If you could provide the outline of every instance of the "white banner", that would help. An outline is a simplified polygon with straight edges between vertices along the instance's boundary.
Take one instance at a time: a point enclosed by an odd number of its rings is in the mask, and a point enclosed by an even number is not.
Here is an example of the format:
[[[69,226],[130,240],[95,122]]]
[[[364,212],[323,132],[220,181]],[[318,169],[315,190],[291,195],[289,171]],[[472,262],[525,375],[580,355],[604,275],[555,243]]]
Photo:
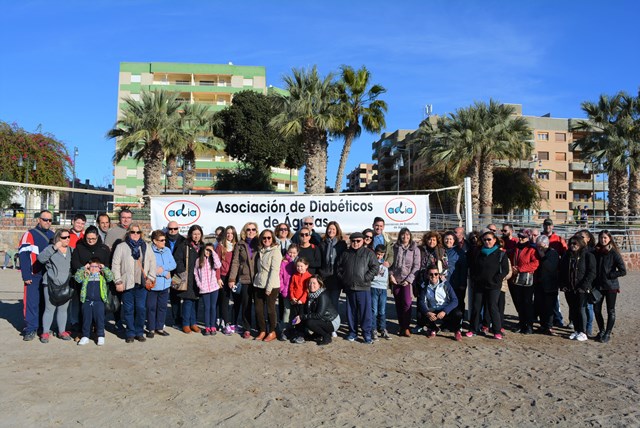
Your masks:
[[[235,195],[224,195],[151,197],[151,224],[153,229],[163,229],[169,221],[175,221],[180,225],[181,233],[185,233],[191,225],[197,224],[201,226],[206,234],[213,234],[217,226],[233,225],[239,231],[246,222],[256,222],[259,230],[275,228],[278,224],[287,223],[294,231],[300,229],[302,217],[314,216],[316,232],[324,233],[328,221],[337,221],[345,234],[372,227],[375,216],[385,219],[385,232],[397,232],[404,226],[413,231],[428,231],[430,222],[428,195],[391,195],[387,196],[359,195]]]

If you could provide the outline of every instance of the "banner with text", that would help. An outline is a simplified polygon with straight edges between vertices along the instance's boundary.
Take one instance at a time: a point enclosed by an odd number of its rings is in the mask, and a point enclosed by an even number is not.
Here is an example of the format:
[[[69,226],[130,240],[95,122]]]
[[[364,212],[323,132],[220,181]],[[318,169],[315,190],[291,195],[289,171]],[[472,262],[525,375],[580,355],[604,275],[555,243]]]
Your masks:
[[[345,233],[360,231],[371,226],[376,216],[385,219],[385,232],[398,232],[401,228],[406,227],[413,231],[425,231],[430,229],[429,195],[391,195],[387,196],[359,195],[332,196],[328,195],[223,195],[189,196],[181,195],[173,197],[151,197],[151,224],[154,229],[162,229],[171,221],[176,221],[180,227],[181,233],[185,233],[191,225],[197,224],[201,226],[206,234],[212,234],[218,226],[234,225],[239,231],[246,222],[256,222],[260,230],[275,228],[278,224],[285,223],[295,231],[301,227],[301,219],[307,216],[313,216],[316,231],[323,233],[329,221],[337,221]]]

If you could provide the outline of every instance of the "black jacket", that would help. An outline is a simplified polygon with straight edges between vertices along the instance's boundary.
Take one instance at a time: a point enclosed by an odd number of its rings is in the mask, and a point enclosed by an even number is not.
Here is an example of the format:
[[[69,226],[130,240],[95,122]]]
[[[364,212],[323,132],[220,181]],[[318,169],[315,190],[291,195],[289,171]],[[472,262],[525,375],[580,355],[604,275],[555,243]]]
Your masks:
[[[169,234],[167,232],[166,237],[166,247],[170,249],[171,249],[171,250],[175,260],[176,256],[176,252],[178,252],[184,245],[186,239],[185,237],[181,235],[177,235],[176,239],[175,244],[172,249],[170,243],[171,242],[168,238]],[[176,269],[170,273],[172,273],[172,276],[175,272],[176,274]]]
[[[509,262],[505,252],[499,248],[487,255],[480,250],[478,250],[475,257],[470,263],[471,271],[471,277],[474,282],[474,287],[480,287],[480,289],[495,290],[501,289],[503,280],[508,273],[509,267]]]
[[[184,273],[188,268],[188,286],[186,291],[178,292],[177,296],[182,299],[195,300],[199,298],[199,291],[195,279],[195,268],[199,255],[199,251],[196,251],[189,243],[185,239],[179,247],[176,243],[176,250],[174,257],[177,266],[174,273]],[[187,255],[188,250],[188,266],[185,266]],[[204,246],[201,244],[200,249]]]
[[[347,245],[345,241],[341,239],[337,241],[334,247],[336,255],[333,265],[328,265],[327,260],[327,253],[329,246],[327,239],[323,239],[319,245],[321,256],[321,266],[318,272],[322,277],[324,279],[337,273],[337,264],[343,252],[347,249]]]
[[[596,276],[596,265],[595,256],[591,253],[587,251],[582,252],[577,259],[577,270],[575,282],[571,281],[570,273],[571,259],[571,251],[565,253],[560,262],[559,269],[559,279],[560,289],[564,291],[583,292],[588,292],[592,289],[594,280]]]
[[[307,302],[306,307],[306,313],[300,316],[302,321],[311,319],[332,322],[338,315],[338,313],[331,302],[329,294],[324,290],[316,299]]]
[[[308,271],[312,274],[316,274],[320,268],[322,262],[321,257],[321,253],[319,247],[312,243],[309,247],[305,248],[299,246],[298,258],[303,257],[309,261]]]
[[[91,246],[87,244],[84,238],[77,243],[75,251],[73,253],[71,260],[71,266],[73,274],[80,268],[87,264],[94,257],[98,258],[103,265],[108,266],[110,265],[111,252],[109,248],[101,242],[99,237],[96,244]]]
[[[595,252],[596,262],[596,278],[594,282],[594,287],[600,290],[617,290],[620,288],[618,278],[626,275],[626,270],[624,262],[619,252],[614,250],[606,252],[599,249]]]
[[[538,252],[538,255],[540,262],[538,267],[534,273],[534,286],[539,290],[545,293],[552,293],[558,291],[558,269],[560,258],[556,250],[549,248],[546,252],[544,256],[540,258]]]
[[[379,270],[379,264],[373,251],[363,246],[357,250],[350,248],[343,252],[338,262],[337,271],[338,277],[344,289],[354,291],[366,291],[370,290],[371,282]]]

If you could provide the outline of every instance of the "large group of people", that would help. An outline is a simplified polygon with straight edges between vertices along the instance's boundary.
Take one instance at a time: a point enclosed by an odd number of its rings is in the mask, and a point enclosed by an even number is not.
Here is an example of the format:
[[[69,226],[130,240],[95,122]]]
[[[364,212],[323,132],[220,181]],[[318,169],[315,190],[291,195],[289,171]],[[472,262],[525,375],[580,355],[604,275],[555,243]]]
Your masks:
[[[92,339],[100,346],[105,344],[106,314],[113,313],[115,332],[128,343],[171,334],[165,328],[166,319],[183,334],[197,333],[207,336],[239,334],[242,338],[266,342],[278,340],[299,344],[314,340],[319,345],[330,344],[345,320],[345,339],[354,343],[360,335],[364,345],[391,338],[386,315],[387,298],[394,298],[398,336],[410,337],[417,334],[432,338],[445,331],[456,341],[481,335],[500,340],[505,339],[505,295],[510,294],[519,319],[512,331],[532,335],[536,323],[541,334],[558,336],[558,327],[569,328],[568,339],[586,341],[589,337],[607,344],[614,326],[616,297],[620,290],[618,278],[626,274],[625,265],[610,232],[602,229],[595,238],[586,228],[565,240],[553,232],[553,221],[545,219],[542,230],[522,228],[516,232],[511,224],[495,225],[467,234],[461,227],[445,232],[429,231],[419,238],[403,227],[393,240],[385,231],[385,220],[376,216],[371,227],[351,233],[346,241],[339,223],[329,221],[323,235],[316,231],[313,217],[305,217],[295,235],[286,223],[260,231],[256,222],[248,222],[238,232],[234,226],[218,227],[210,243],[199,225],[190,226],[185,237],[174,220],[162,230],[145,231],[128,209],[121,210],[118,223],[112,227],[108,215],[99,215],[97,225],[85,229],[86,219],[81,213],[72,218],[72,227],[51,231],[52,213],[46,210],[40,213],[37,226],[23,234],[19,250],[24,291],[25,342],[37,337],[45,344],[54,336],[86,346]],[[559,308],[559,293],[564,292],[569,309],[569,324],[564,326]],[[594,336],[591,331],[594,317],[600,331]],[[601,310],[606,303],[606,322]],[[51,332],[55,317],[56,333]]]

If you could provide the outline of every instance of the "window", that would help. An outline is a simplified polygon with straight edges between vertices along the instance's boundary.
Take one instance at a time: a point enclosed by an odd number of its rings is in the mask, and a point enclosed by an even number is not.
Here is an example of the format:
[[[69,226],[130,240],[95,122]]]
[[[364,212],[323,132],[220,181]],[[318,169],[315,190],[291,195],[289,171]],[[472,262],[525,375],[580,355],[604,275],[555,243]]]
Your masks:
[[[558,200],[566,200],[567,198],[567,193],[564,191],[557,191],[555,195],[555,199]]]
[[[205,80],[201,80],[199,83],[199,85],[204,86],[215,86],[216,82],[215,81]]]
[[[177,85],[190,85],[191,83],[190,81],[186,80],[176,80],[175,83]]]
[[[127,177],[136,177],[137,175],[137,169],[127,169]]]
[[[558,142],[565,142],[567,141],[567,137],[566,133],[555,133],[555,141]]]
[[[538,152],[538,159],[541,160],[549,160],[549,152]]]
[[[251,78],[244,78],[243,81],[243,86],[253,86],[253,79]]]
[[[538,178],[541,180],[549,180],[549,172],[538,172]]]
[[[139,75],[133,75],[132,73],[131,78],[131,83],[140,83],[141,81],[141,76]]]
[[[556,152],[555,155],[555,160],[558,161],[566,161],[567,157],[567,153],[565,152]]]
[[[544,219],[549,218],[550,214],[548,211],[539,211],[538,214],[538,219]]]
[[[537,139],[541,141],[548,141],[549,139],[549,133],[547,132],[538,132],[537,135]]]
[[[561,181],[566,181],[567,177],[566,176],[566,172],[556,172],[556,180]]]
[[[566,221],[567,219],[567,212],[565,211],[556,211],[556,219],[560,221]]]
[[[546,191],[542,190],[541,192],[540,190],[540,198],[543,200],[548,200],[549,198],[549,191]]]

